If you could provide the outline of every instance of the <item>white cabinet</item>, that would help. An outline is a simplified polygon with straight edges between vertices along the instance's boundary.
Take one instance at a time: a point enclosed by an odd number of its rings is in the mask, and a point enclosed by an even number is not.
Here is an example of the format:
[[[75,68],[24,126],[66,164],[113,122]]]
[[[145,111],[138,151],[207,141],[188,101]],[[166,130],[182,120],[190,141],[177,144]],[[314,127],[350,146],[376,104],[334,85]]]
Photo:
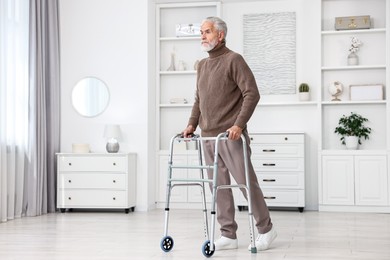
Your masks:
[[[197,185],[198,186],[177,186],[173,188],[172,187],[170,200],[171,206],[182,208],[200,208],[202,198],[201,187]],[[159,174],[157,177],[157,207],[164,207],[166,200],[167,185],[168,163],[169,156],[168,153],[162,153],[159,157]],[[175,151],[173,158],[173,165],[195,166],[199,165],[199,156],[197,151],[190,151],[182,153]],[[172,169],[172,174],[174,178],[193,179],[199,179],[201,174],[200,169]],[[211,203],[211,192],[208,184],[205,184],[206,201]],[[204,169],[204,175],[207,179],[207,173]]]
[[[265,199],[269,207],[298,207],[302,213],[305,203],[305,135],[302,133],[255,133],[250,134],[252,155],[252,163]],[[240,198],[237,203],[239,208],[248,204],[240,193]]]
[[[252,154],[252,162],[266,201],[268,206],[273,207],[297,207],[301,212],[305,206],[305,137],[303,133],[258,133],[254,134],[250,134]],[[192,186],[179,186],[173,188],[170,201],[172,206],[182,208],[199,208],[202,200],[200,187]],[[166,189],[168,169],[168,152],[162,152],[159,157],[160,166],[159,171],[160,173],[157,178],[157,206],[162,208],[166,201]],[[179,153],[174,153],[173,161],[173,165],[199,165],[199,156],[196,150]],[[198,169],[173,169],[173,177],[177,178],[179,177],[192,179],[201,177]],[[239,189],[233,189],[236,204],[240,210],[248,204]],[[207,202],[211,202],[211,194],[209,186],[207,184],[205,188]],[[235,183],[233,177],[231,182]]]
[[[387,167],[387,159],[386,155],[340,155],[337,156],[333,155],[324,155],[322,158],[323,174],[322,178],[323,188],[323,202],[321,206],[323,208],[330,205],[361,206],[384,206],[388,205],[388,190]]]
[[[124,209],[127,214],[131,208],[133,212],[136,202],[136,154],[115,153],[111,154],[87,153],[83,154],[65,153],[59,153],[57,156],[57,206],[63,213],[66,209],[79,208],[93,208]]]

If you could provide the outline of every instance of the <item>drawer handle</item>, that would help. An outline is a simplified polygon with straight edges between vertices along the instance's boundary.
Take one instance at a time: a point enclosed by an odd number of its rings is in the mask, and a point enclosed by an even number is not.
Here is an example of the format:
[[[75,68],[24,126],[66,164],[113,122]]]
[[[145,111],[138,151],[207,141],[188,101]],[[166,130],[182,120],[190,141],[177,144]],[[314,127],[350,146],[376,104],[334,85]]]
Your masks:
[[[253,141],[253,137],[250,137],[250,140]]]
[[[264,199],[276,199],[276,197],[272,196],[268,196],[264,197]]]
[[[113,165],[116,166],[116,163],[114,161]]]
[[[115,196],[114,198],[113,196],[113,200],[116,200]]]
[[[288,137],[285,137],[284,140],[287,141],[288,141]]]
[[[263,152],[274,152],[277,150],[271,149],[263,149]]]
[[[71,200],[71,197],[68,197],[68,200]]]
[[[72,164],[72,163],[68,163],[70,167]]]
[[[68,180],[68,183],[71,183],[71,180]]]
[[[273,179],[263,179],[264,182],[274,182],[277,180]]]
[[[113,180],[113,183],[116,183],[116,180]]]
[[[263,163],[263,166],[276,166],[276,164],[272,163]]]

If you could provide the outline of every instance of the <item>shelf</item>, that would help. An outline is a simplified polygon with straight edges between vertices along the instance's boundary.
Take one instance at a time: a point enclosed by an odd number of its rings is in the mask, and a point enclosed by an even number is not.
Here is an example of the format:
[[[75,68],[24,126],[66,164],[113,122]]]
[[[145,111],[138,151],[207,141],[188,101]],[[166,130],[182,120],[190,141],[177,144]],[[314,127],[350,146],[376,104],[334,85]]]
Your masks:
[[[386,155],[387,153],[388,152],[384,149],[372,150],[352,150],[342,149],[338,150],[334,149],[328,149],[324,150],[320,150],[321,154],[324,155],[341,155],[339,156],[346,155]]]
[[[379,104],[386,104],[386,100],[375,100],[371,101],[324,101],[320,103],[323,105],[352,105],[361,104],[365,105],[365,104],[369,105],[374,104],[372,105]]]
[[[160,104],[159,107],[162,108],[190,108],[194,105],[192,103],[190,104]]]
[[[161,36],[160,41],[192,41],[197,40],[195,41],[200,41],[201,37],[199,36],[193,36],[189,37],[162,37]]]
[[[315,101],[310,101],[294,102],[288,101],[290,102],[275,102],[265,103],[259,102],[257,106],[310,106],[317,105],[317,102]]]
[[[265,103],[261,103],[261,102],[256,106],[313,106],[317,105],[317,102],[315,101],[307,101],[303,102],[281,102]],[[160,108],[174,108],[187,107],[191,107],[193,106],[192,102],[191,104],[159,104]]]
[[[160,75],[185,75],[196,74],[197,71],[195,70],[185,70],[183,71],[160,71]]]
[[[346,70],[358,70],[375,69],[386,69],[386,65],[365,65],[363,66],[359,65],[357,66],[329,66],[321,67],[321,70],[324,71],[329,71]]]
[[[369,29],[351,30],[341,30],[337,31],[333,30],[326,30],[321,32],[322,35],[338,35],[353,34],[357,34],[376,33],[386,33],[386,28],[375,28],[373,29]]]
[[[318,141],[318,202],[320,210],[345,211],[346,206],[349,211],[359,211],[364,208],[365,212],[374,212],[381,211],[381,206],[385,206],[389,210],[389,196],[390,186],[388,181],[389,173],[389,154],[390,104],[386,97],[389,87],[389,66],[390,0],[321,0],[321,30],[319,34],[319,46],[321,50],[321,59],[317,84],[319,88],[318,103],[319,134]],[[334,131],[339,124],[340,118],[353,112],[360,114],[368,120],[367,124],[372,130],[367,141],[363,136],[361,146],[355,150],[349,150],[341,142],[341,136]],[[335,30],[335,24],[337,17],[355,17],[368,14],[371,21],[371,29]],[[349,86],[371,84],[383,85],[383,93],[374,100],[362,93],[360,98],[365,100],[357,100],[351,93]],[[363,44],[358,55],[361,62],[356,65],[347,65],[347,57],[352,46],[352,37],[357,37]],[[333,98],[327,90],[328,83],[337,80],[343,82],[344,90],[339,97],[342,101],[331,101]],[[358,22],[350,20],[350,24]]]
[[[190,150],[179,150],[175,151],[175,155],[198,155],[198,150],[192,149]],[[170,150],[159,150],[158,153],[160,155],[168,155],[170,154]]]

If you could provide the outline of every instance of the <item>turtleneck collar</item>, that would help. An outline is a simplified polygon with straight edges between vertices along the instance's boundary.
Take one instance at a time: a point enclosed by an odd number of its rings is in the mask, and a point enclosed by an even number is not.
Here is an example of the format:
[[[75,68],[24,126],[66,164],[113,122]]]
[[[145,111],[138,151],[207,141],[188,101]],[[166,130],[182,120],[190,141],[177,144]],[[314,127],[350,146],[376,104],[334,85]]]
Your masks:
[[[214,58],[219,56],[225,53],[230,50],[226,47],[226,42],[223,40],[220,44],[215,47],[215,48],[208,52],[210,58]]]

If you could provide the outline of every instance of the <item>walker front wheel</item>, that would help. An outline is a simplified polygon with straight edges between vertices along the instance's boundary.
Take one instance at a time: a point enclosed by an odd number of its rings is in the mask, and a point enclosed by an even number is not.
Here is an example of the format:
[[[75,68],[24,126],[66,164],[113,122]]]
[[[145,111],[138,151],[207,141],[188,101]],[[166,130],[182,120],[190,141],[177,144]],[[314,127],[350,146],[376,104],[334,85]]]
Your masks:
[[[202,252],[205,257],[210,257],[214,254],[215,250],[215,244],[214,246],[214,250],[210,250],[210,240],[206,240],[202,246]]]
[[[173,247],[174,246],[174,242],[172,238],[173,237],[167,236],[166,236],[161,240],[160,245],[161,249],[165,252],[169,252]]]

